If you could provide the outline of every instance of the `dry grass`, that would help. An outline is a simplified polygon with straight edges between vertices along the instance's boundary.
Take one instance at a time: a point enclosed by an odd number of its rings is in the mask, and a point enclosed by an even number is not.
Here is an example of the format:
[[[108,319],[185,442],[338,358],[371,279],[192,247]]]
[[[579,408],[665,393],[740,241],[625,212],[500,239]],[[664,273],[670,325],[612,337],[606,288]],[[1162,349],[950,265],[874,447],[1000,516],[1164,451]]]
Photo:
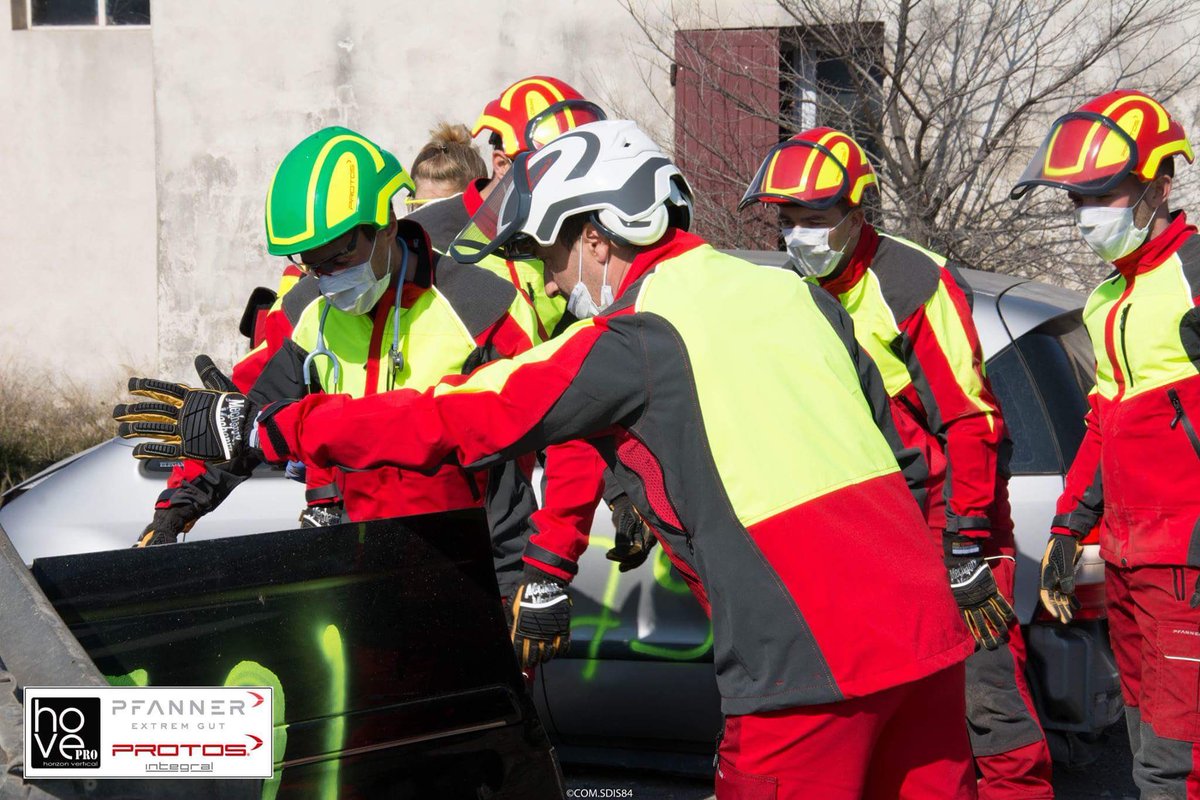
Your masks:
[[[110,416],[112,401],[106,394],[67,380],[44,375],[33,375],[8,365],[0,365],[0,493],[62,458],[110,438],[114,434],[115,425]]]

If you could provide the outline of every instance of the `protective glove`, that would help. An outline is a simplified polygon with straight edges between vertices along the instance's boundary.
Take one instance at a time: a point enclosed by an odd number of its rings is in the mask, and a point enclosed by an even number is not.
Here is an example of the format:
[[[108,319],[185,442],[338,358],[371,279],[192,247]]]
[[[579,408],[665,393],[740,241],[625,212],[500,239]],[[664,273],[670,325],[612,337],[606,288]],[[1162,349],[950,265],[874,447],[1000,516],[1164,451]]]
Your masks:
[[[1012,607],[999,591],[991,570],[981,554],[980,544],[977,540],[948,533],[943,538],[945,564],[949,573],[951,589],[968,628],[978,645],[993,651],[1008,639],[1008,623],[1015,616]]]
[[[566,582],[527,564],[522,579],[508,604],[511,638],[522,670],[566,652],[570,639],[570,611],[571,601],[565,590]]]
[[[627,495],[621,494],[611,503],[612,520],[615,531],[615,546],[605,553],[608,559],[619,563],[619,571],[623,573],[636,568],[643,564],[656,543],[656,538],[635,508]]]
[[[151,522],[143,531],[133,547],[140,548],[154,545],[175,543],[180,533],[186,533],[192,528],[197,519],[193,510],[187,506],[172,506],[156,509]]]
[[[305,528],[326,527],[341,524],[345,506],[341,503],[327,503],[325,504],[307,506],[299,517],[300,527]]]
[[[150,437],[161,441],[134,446],[133,455],[138,458],[192,458],[215,464],[230,462],[247,454],[249,434],[258,410],[245,396],[231,389],[233,383],[218,371],[206,355],[196,357],[195,365],[206,388],[198,389],[182,384],[146,378],[130,378],[129,393],[149,398],[153,401],[117,405],[112,417],[119,422],[118,435],[124,438]]]
[[[1053,617],[1063,623],[1070,622],[1074,613],[1080,606],[1075,594],[1075,567],[1082,553],[1082,547],[1075,536],[1067,534],[1051,534],[1041,563],[1040,580],[1040,596],[1042,604]]]

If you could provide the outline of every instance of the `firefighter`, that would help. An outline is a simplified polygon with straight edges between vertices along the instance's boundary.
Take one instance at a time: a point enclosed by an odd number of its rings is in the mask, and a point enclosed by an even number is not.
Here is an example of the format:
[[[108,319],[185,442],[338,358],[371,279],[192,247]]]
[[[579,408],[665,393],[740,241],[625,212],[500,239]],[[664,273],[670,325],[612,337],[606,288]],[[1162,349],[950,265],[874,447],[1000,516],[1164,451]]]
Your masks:
[[[1200,513],[1200,374],[1200,242],[1182,210],[1169,210],[1176,155],[1194,160],[1182,126],[1155,100],[1140,92],[1123,90],[1106,93],[1056,120],[1012,193],[1015,199],[1039,184],[1066,190],[1081,238],[1114,271],[1090,294],[1083,316],[1094,346],[1097,366],[1084,437],[1067,476],[1042,564],[1042,603],[1057,619],[1068,623],[1075,609],[1074,568],[1081,548],[1078,540],[1099,525],[1110,639],[1119,670],[1133,757],[1133,776],[1143,798],[1200,797]]]
[[[268,340],[243,360],[233,374],[241,382],[232,384],[206,362],[206,384],[229,388],[253,384],[245,392],[259,402],[298,397],[313,391],[343,392],[361,396],[403,386],[428,387],[446,375],[459,374],[494,358],[511,356],[531,348],[536,328],[529,305],[518,300],[513,286],[489,273],[445,259],[439,263],[421,226],[395,216],[390,203],[401,188],[413,189],[409,175],[394,157],[361,134],[333,126],[306,138],[287,155],[274,174],[266,205],[268,252],[289,258],[305,275],[281,297],[279,312],[268,316]],[[356,521],[484,507],[497,548],[510,540],[523,543],[536,502],[532,489],[513,464],[477,475],[448,464],[423,475],[390,467],[367,471],[331,470],[307,464],[308,505],[301,519],[303,525]],[[216,506],[249,475],[250,463],[214,467],[187,460],[157,502],[154,517],[138,544],[170,542]],[[521,568],[519,556],[496,560],[502,595],[512,593]],[[117,415],[136,419],[139,409],[120,407]]]
[[[867,222],[864,205],[877,191],[877,177],[862,147],[846,133],[824,127],[804,131],[777,145],[767,155],[738,206],[740,210],[756,202],[776,207],[791,267],[835,297],[854,319],[857,342],[869,353],[882,374],[896,426],[906,444],[922,451],[931,467],[925,502],[926,519],[938,550],[967,547],[981,552],[1007,602],[977,620],[967,618],[968,626],[977,630],[984,647],[967,660],[967,717],[976,764],[981,774],[980,797],[986,800],[1053,798],[1050,755],[1024,676],[1025,648],[1018,620],[1011,612],[1016,552],[1006,486],[1008,443],[1000,410],[986,376],[978,335],[952,262],[909,241],[877,230]]]
[[[918,452],[901,445],[879,374],[855,340],[850,317],[831,297],[787,271],[750,266],[688,233],[692,194],[678,169],[632,121],[603,121],[573,129],[537,152],[521,154],[452,249],[457,258],[535,255],[544,263],[548,292],[576,297],[589,316],[546,345],[426,390],[406,389],[360,398],[324,394],[260,409],[243,395],[172,387],[158,407],[159,435],[181,451],[218,461],[257,451],[273,463],[289,458],[354,468],[394,465],[422,470],[450,459],[477,468],[556,441],[601,434],[616,477],[713,620],[715,666],[726,722],[716,777],[718,797],[747,797],[753,790],[781,798],[881,798],[976,797],[966,726],[962,662],[974,649],[911,488],[923,485],[927,473]],[[565,639],[570,611],[564,583],[529,556],[513,606],[513,638],[520,649],[554,651]],[[999,597],[979,555],[952,553],[951,568],[972,576],[971,590],[980,606]],[[180,414],[197,422],[182,430],[171,421]]]

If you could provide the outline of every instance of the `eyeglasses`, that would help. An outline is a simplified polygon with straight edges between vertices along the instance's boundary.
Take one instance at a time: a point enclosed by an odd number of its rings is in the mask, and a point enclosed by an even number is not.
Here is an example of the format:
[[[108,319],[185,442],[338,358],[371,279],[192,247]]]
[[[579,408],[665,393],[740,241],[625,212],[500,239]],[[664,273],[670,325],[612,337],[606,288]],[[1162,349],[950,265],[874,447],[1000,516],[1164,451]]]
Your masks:
[[[365,230],[373,230],[366,226],[357,226],[351,232],[351,237],[348,246],[334,255],[315,264],[308,264],[304,262],[295,254],[286,256],[291,263],[310,274],[331,274],[352,265],[343,262],[356,251],[359,241],[359,235]]]
[[[506,243],[498,248],[497,253],[507,260],[524,261],[537,259],[537,243],[530,235],[519,233]]]

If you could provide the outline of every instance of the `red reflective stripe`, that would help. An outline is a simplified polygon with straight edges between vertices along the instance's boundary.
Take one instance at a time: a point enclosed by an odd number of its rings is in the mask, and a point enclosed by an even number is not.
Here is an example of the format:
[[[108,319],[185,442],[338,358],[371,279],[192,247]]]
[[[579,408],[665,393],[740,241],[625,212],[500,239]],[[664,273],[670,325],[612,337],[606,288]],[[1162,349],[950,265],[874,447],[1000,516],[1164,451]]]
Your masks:
[[[1112,401],[1117,403],[1124,395],[1126,378],[1116,351],[1116,344],[1114,330],[1117,317],[1122,305],[1127,299],[1133,290],[1135,278],[1131,276],[1127,280],[1127,286],[1113,306],[1108,315],[1105,322],[1105,347],[1118,389]]]
[[[371,337],[366,366],[366,375],[364,391],[364,395],[372,395],[377,393],[381,366],[381,355],[380,351],[382,340],[389,317],[393,309],[395,293],[394,288],[389,288],[381,298],[375,309]]]

